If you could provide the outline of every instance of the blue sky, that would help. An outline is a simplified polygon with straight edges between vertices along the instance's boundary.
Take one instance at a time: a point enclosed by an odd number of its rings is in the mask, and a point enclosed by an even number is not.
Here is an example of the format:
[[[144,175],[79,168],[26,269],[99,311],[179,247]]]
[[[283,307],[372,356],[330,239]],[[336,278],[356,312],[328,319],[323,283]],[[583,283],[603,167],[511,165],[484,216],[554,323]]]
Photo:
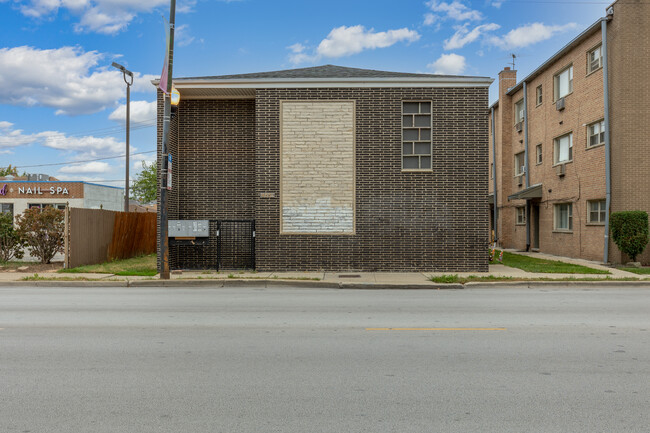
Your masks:
[[[605,13],[607,2],[592,1],[464,0],[431,1],[413,0],[329,0],[325,2],[308,0],[178,0],[174,76],[201,76],[265,71],[326,64],[394,71],[474,75],[495,77],[510,60],[509,53],[516,53],[518,75],[520,79]],[[125,86],[120,73],[109,66],[115,60],[136,73],[132,94],[132,115],[131,152],[140,154],[132,157],[132,175],[139,170],[142,162],[155,159],[155,91],[149,80],[160,75],[164,58],[164,20],[169,14],[169,0],[0,0],[0,166],[11,164],[31,173],[47,173],[61,179],[99,181],[121,187],[124,176],[124,158],[38,167],[29,166],[114,157],[125,153],[124,122]],[[496,82],[491,88],[491,103],[494,99]]]

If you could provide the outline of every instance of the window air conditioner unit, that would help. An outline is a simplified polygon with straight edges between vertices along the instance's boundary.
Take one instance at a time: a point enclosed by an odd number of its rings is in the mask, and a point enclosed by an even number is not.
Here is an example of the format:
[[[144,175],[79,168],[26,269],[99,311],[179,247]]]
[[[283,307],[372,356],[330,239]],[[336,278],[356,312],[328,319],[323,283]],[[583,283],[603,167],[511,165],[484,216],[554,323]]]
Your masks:
[[[556,101],[556,109],[559,111],[561,111],[565,109],[565,98],[561,98]]]
[[[515,127],[517,131],[518,132],[522,132],[523,126],[523,121],[519,121],[521,122],[516,123]]]
[[[561,177],[563,177],[566,173],[566,164],[561,164],[556,166],[556,174]]]
[[[519,175],[521,176],[518,176],[517,180],[518,182],[518,186],[522,186],[523,182],[523,175]]]

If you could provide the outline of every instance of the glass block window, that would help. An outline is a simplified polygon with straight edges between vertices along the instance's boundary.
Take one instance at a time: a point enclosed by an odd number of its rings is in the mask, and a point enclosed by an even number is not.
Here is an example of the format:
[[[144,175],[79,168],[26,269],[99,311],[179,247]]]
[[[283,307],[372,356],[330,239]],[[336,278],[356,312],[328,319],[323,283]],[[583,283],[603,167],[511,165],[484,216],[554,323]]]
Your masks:
[[[402,170],[432,170],[432,152],[431,129],[432,125],[431,110],[431,101],[403,101],[402,120]]]

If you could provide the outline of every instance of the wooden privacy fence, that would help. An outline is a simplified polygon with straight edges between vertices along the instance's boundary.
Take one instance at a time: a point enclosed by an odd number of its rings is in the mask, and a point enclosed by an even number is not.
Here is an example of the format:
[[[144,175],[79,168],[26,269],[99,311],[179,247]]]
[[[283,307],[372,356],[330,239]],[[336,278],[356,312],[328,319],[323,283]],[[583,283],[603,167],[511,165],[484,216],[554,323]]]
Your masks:
[[[156,253],[156,213],[129,213],[95,209],[67,208],[65,222],[66,231],[65,236],[65,268],[71,268],[86,265],[103,263],[115,259],[124,259],[146,254]]]

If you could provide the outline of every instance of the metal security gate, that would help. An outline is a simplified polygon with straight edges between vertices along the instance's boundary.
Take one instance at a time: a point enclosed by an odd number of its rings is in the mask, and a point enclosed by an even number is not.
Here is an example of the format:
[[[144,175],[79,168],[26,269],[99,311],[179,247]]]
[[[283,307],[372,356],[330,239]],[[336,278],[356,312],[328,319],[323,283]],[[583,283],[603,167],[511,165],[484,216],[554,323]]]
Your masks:
[[[219,220],[217,223],[217,269],[255,269],[255,224],[254,220]]]

